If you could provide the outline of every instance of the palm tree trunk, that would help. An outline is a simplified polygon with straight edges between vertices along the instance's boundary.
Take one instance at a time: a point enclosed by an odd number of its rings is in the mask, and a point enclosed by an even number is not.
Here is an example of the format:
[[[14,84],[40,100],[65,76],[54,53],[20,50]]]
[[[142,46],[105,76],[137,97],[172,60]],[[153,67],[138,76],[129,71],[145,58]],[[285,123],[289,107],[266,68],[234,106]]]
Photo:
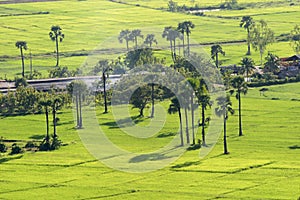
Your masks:
[[[45,139],[48,144],[49,142],[49,138],[50,140],[49,133],[49,117],[48,110],[48,106],[45,106],[45,110],[46,120],[46,138]]]
[[[82,96],[80,92],[79,97],[79,120],[80,124],[79,122],[79,128],[82,128]]]
[[[218,54],[218,52],[216,52],[216,67],[219,68]]]
[[[154,110],[155,112],[154,107],[154,85],[152,82],[151,87],[151,95],[152,105],[151,118],[155,117],[154,116]]]
[[[228,153],[227,142],[226,127],[226,123],[227,119],[226,118],[226,114],[224,114],[224,154],[228,154],[229,152]]]
[[[76,106],[76,110],[77,124],[78,129],[79,127],[79,123],[80,125],[79,118],[79,105],[78,98],[78,94],[76,94],[75,102]]]
[[[239,136],[243,136],[242,129],[242,125],[241,110],[241,96],[239,91],[238,95],[239,107]]]
[[[108,111],[107,104],[107,100],[106,85],[106,80],[105,73],[102,73],[103,85],[104,100],[104,105],[105,109],[104,107],[104,113],[107,113]]]
[[[56,132],[56,114],[55,103],[52,108],[53,122],[53,137],[56,138],[57,137]]]
[[[205,131],[205,107],[206,106],[202,105],[202,146],[206,146]]]
[[[58,38],[57,34],[55,39],[56,43],[56,55],[57,59],[56,66],[59,66],[59,53],[58,42]]]
[[[127,50],[128,52],[129,48],[128,40],[126,40],[126,45]]]
[[[194,146],[195,142],[195,138],[194,123],[194,104],[193,93],[191,96],[191,110],[192,124],[192,143]]]
[[[176,39],[173,40],[174,44],[173,46],[174,50],[174,57],[176,60]]]
[[[183,48],[183,56],[185,56],[185,45],[184,32],[183,34],[183,46],[182,44]]]
[[[178,111],[180,123],[180,134],[181,146],[184,146],[183,134],[182,121],[181,111],[179,107],[178,110]]]
[[[247,28],[247,32],[248,36],[247,35],[248,39],[247,37],[247,43],[248,49],[246,55],[251,55],[250,46],[250,32],[249,28]]]
[[[185,113],[186,127],[186,134],[187,144],[190,144],[189,131],[188,117],[187,108],[184,108]]]
[[[187,41],[188,45],[187,43],[188,49],[188,51],[187,52],[189,57],[190,53],[190,47],[189,34],[187,34]]]
[[[22,65],[22,76],[24,79],[25,73],[24,70],[25,72],[24,67],[24,59],[23,50],[22,46],[20,46],[20,50]]]

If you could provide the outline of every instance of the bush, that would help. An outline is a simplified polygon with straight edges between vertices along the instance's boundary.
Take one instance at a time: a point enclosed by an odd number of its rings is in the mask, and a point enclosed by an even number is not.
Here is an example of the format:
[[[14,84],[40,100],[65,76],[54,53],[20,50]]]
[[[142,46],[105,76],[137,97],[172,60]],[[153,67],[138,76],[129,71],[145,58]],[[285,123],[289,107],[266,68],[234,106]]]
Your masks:
[[[54,138],[53,139],[51,145],[51,150],[55,150],[59,149],[62,144],[61,140],[60,140],[56,137]]]
[[[12,149],[10,154],[12,155],[17,154],[19,154],[23,152],[21,148],[15,143],[12,145]]]
[[[1,153],[5,153],[7,150],[7,148],[5,144],[4,143],[0,143],[0,151]]]
[[[25,146],[25,148],[35,148],[36,146],[36,144],[31,141],[28,141]]]
[[[53,138],[48,142],[44,141],[40,144],[39,149],[41,151],[50,151],[59,149],[62,144],[61,140],[60,140],[56,137],[54,138]]]

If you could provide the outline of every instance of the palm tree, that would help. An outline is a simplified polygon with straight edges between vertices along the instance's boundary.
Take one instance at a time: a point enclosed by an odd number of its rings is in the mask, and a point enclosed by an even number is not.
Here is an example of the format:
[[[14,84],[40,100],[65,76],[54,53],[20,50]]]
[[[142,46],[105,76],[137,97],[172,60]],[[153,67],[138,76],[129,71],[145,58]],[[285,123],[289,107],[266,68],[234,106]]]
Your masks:
[[[184,144],[183,137],[182,122],[181,107],[178,99],[177,98],[173,98],[172,100],[171,98],[171,102],[172,102],[169,107],[168,112],[169,114],[173,114],[177,112],[178,112],[179,119],[180,123],[180,134],[181,146],[185,145]]]
[[[205,111],[209,105],[210,106],[211,106],[210,95],[209,97],[208,92],[205,86],[202,86],[200,90],[200,91],[197,96],[198,96],[198,100],[200,105],[201,105],[202,121],[201,123],[202,127],[202,146],[206,146],[205,131],[205,122],[206,120]]]
[[[103,83],[103,87],[104,103],[104,113],[108,113],[107,98],[107,92],[106,88],[108,75],[109,71],[113,70],[112,69],[111,66],[108,61],[109,60],[100,60],[98,64],[102,70],[101,71],[102,79]]]
[[[27,50],[27,45],[26,41],[17,41],[15,44],[15,45],[19,50],[20,48],[20,52],[22,63],[22,77],[26,76],[25,75],[24,70],[24,60],[23,49],[26,50]]]
[[[184,22],[183,22],[185,30],[185,31],[187,38],[187,44],[188,48],[187,52],[189,56],[190,54],[190,39],[191,29],[192,29],[196,26],[190,21],[186,21]]]
[[[182,44],[183,48],[183,54],[185,57],[185,38],[184,37],[186,29],[185,24],[186,23],[180,22],[177,27],[177,31],[178,31],[182,34],[183,46]]]
[[[266,72],[270,72],[274,74],[278,72],[279,70],[279,57],[276,55],[269,52],[268,53],[268,54],[265,59],[266,59],[266,62],[264,64],[264,71]]]
[[[249,78],[249,74],[252,73],[255,68],[254,66],[254,62],[251,58],[247,57],[246,57],[242,58],[242,59],[240,63],[243,69],[244,72],[245,70],[246,74],[246,79],[248,82]]]
[[[118,38],[119,42],[122,43],[124,39],[126,43],[126,48],[128,52],[129,50],[129,41],[133,40],[132,39],[130,36],[131,34],[131,30],[130,32],[127,28],[126,30],[122,30],[119,35]]]
[[[53,97],[51,104],[52,102],[52,107],[53,123],[53,137],[56,138],[57,136],[56,128],[57,124],[57,120],[56,115],[57,111],[61,105],[62,103],[62,99],[58,96],[54,96],[54,99]]]
[[[49,32],[49,36],[52,41],[55,41],[56,45],[56,61],[57,59],[56,66],[60,65],[59,64],[59,42],[62,42],[65,36],[62,32],[62,30],[59,25],[58,27],[57,25],[51,27],[51,31]]]
[[[158,44],[157,40],[155,39],[155,35],[153,34],[147,34],[146,38],[145,39],[144,44],[149,45],[150,49],[151,48],[153,43]]]
[[[248,89],[247,84],[244,80],[244,77],[242,76],[236,76],[231,80],[231,84],[234,89],[236,89],[236,99],[238,100],[239,114],[239,136],[241,136],[243,135],[242,128],[242,122],[241,105],[241,93],[246,94]],[[235,93],[234,92],[234,90],[230,90],[231,94]]]
[[[225,55],[225,53],[222,48],[218,43],[217,45],[215,45],[211,46],[211,55],[212,59],[215,59],[216,66],[218,69],[219,65],[219,61],[218,54],[221,53],[224,57]]]
[[[224,145],[224,154],[229,154],[228,148],[227,145],[226,123],[228,118],[228,116],[229,113],[232,114],[234,113],[234,111],[231,106],[232,106],[232,104],[229,96],[221,96],[217,98],[217,102],[218,106],[215,110],[216,115],[220,117],[223,117],[224,133],[223,137],[224,137],[223,143]]]
[[[241,21],[240,22],[240,27],[242,27],[247,30],[247,41],[248,49],[246,55],[251,55],[250,44],[251,44],[250,41],[250,30],[253,28],[254,22],[253,18],[250,16],[243,16]]]
[[[137,42],[138,42],[137,39],[138,37],[143,38],[143,35],[141,34],[141,30],[137,29],[133,30],[132,30],[129,36],[131,39],[131,40],[135,42],[135,47],[136,49],[138,45]]]
[[[180,35],[178,31],[174,29],[170,26],[169,27],[165,27],[162,35],[163,38],[167,38],[165,39],[170,42],[171,55],[174,62],[175,62],[176,58],[176,39],[180,37]]]
[[[52,103],[51,99],[48,98],[50,97],[44,97],[44,98],[40,100],[39,104],[43,107],[44,107],[45,111],[46,121],[46,135],[45,139],[46,143],[49,143],[50,138],[49,133],[49,107],[50,107]]]

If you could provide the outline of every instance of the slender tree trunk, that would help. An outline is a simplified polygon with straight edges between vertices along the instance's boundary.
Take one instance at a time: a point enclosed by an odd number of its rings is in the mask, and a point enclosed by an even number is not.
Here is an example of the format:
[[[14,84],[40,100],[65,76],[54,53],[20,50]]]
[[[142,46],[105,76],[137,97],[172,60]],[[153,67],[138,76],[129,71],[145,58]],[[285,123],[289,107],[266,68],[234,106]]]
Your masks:
[[[144,107],[140,109],[140,115],[138,116],[143,117],[144,115],[143,116]]]
[[[80,124],[79,122],[79,128],[82,128],[82,96],[80,92],[79,97],[79,120]]]
[[[45,106],[45,110],[46,120],[46,138],[45,139],[48,144],[49,142],[49,138],[50,140],[49,133],[49,119],[48,106]]]
[[[173,40],[174,44],[173,46],[174,50],[174,57],[176,60],[176,39]]]
[[[195,142],[195,137],[194,122],[194,104],[193,93],[191,96],[191,110],[192,124],[192,143],[194,146]]]
[[[135,47],[137,50],[137,37],[135,37]]]
[[[33,79],[32,74],[32,66],[33,68],[32,63],[32,54],[30,49],[30,79]]]
[[[205,131],[205,106],[204,105],[200,106],[202,107],[202,146],[206,146]]]
[[[248,49],[246,55],[251,55],[250,44],[250,31],[248,27],[247,29],[247,34],[248,34],[247,38],[248,36],[247,41]]]
[[[185,113],[186,127],[186,134],[187,144],[190,144],[189,131],[188,115],[187,109],[188,108],[184,108]]]
[[[224,114],[224,154],[229,154],[227,146],[227,142],[226,127],[226,122],[227,121],[226,117],[227,119],[226,114]]]
[[[180,108],[178,108],[178,111],[180,123],[180,134],[181,146],[184,146],[183,133],[182,121],[182,117]]]
[[[59,51],[58,42],[58,38],[57,34],[55,39],[56,43],[56,55],[57,59],[56,66],[59,66]]]
[[[79,102],[78,97],[79,99],[78,94],[76,94],[75,101],[76,107],[76,111],[77,123],[77,127],[78,129],[80,124],[79,117],[79,104],[78,100]]]
[[[22,65],[22,75],[23,79],[25,75],[24,63],[24,59],[23,50],[22,46],[20,46],[20,50]]]
[[[183,56],[185,56],[185,43],[184,32],[183,34],[183,46],[182,44],[183,48]]]
[[[241,96],[239,91],[238,95],[239,107],[239,136],[243,136],[242,129],[242,123],[241,108]]]
[[[175,64],[175,62],[174,56],[173,47],[172,40],[170,40],[170,46],[172,59]]]
[[[53,137],[56,138],[57,137],[56,130],[56,114],[55,103],[52,108],[53,122]]]
[[[190,45],[189,34],[187,34],[187,43],[188,49],[187,47],[188,50],[187,52],[189,57],[190,53]]]
[[[260,63],[262,67],[263,61],[263,57],[262,59],[263,55],[263,52],[260,48],[260,57],[261,63]]]
[[[127,51],[129,51],[129,47],[128,40],[126,40],[126,45]]]
[[[104,104],[105,110],[104,108],[104,113],[108,113],[107,103],[107,99],[106,86],[106,80],[105,73],[102,73],[103,85],[104,100]]]
[[[216,67],[219,68],[219,64],[218,55],[218,51],[216,54]]]
[[[151,95],[152,107],[151,116],[149,117],[153,118],[154,116],[154,110],[155,112],[154,107],[154,85],[152,82],[151,87]]]

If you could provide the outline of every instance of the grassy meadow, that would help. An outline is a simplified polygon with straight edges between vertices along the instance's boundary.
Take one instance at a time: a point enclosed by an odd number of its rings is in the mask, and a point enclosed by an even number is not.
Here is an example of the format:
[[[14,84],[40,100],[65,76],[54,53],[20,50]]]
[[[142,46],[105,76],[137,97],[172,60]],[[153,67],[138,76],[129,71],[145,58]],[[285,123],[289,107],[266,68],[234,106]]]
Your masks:
[[[160,170],[147,173],[131,173],[121,172],[107,167],[90,155],[81,142],[79,136],[74,127],[72,112],[68,109],[59,113],[60,122],[58,128],[58,134],[65,145],[60,150],[52,152],[28,152],[22,155],[10,156],[0,155],[0,199],[44,198],[51,199],[174,199],[219,199],[297,199],[300,195],[300,181],[299,172],[300,168],[299,151],[299,134],[300,126],[298,122],[300,99],[299,83],[267,87],[269,91],[260,96],[259,88],[251,88],[246,96],[243,96],[243,111],[244,137],[238,137],[238,119],[236,114],[229,117],[228,130],[229,155],[222,155],[223,142],[221,136],[217,144],[209,155],[202,159],[199,158],[199,150],[188,151],[175,162]],[[102,108],[97,108],[97,117],[102,128],[113,142],[123,148],[136,152],[149,151],[158,148],[174,137],[170,134],[160,138],[159,134],[174,133],[178,130],[178,122],[177,115],[167,115],[167,121],[164,128],[159,133],[148,139],[140,139],[129,137],[118,128],[111,128],[114,119],[111,113],[102,115]],[[45,135],[44,115],[29,115],[27,116],[7,117],[0,120],[0,135],[7,139],[27,140],[40,139]],[[143,126],[148,124],[149,119],[145,118],[138,125]],[[234,109],[237,109],[237,101],[232,97]],[[131,110],[132,115],[137,115],[138,110]],[[167,107],[169,102],[163,102],[162,106]],[[201,138],[199,130],[196,138]]]
[[[299,4],[296,0],[294,6],[278,1],[272,5],[236,11],[216,11],[207,13],[202,17],[180,13],[171,13],[157,8],[167,6],[167,1],[128,1],[124,3],[90,0],[87,1],[74,1],[44,2],[9,4],[0,4],[0,42],[0,77],[11,79],[20,74],[21,62],[19,56],[19,51],[15,46],[15,42],[19,40],[26,40],[29,50],[25,51],[25,72],[29,73],[29,54],[31,50],[32,56],[33,68],[41,72],[47,78],[48,72],[55,64],[55,44],[49,38],[48,34],[52,25],[61,25],[65,38],[60,45],[61,60],[60,65],[75,69],[81,66],[90,51],[97,48],[109,50],[121,48],[125,49],[125,44],[119,44],[117,37],[121,30],[138,28],[142,30],[144,34],[154,32],[161,46],[164,40],[160,37],[164,27],[169,26],[176,26],[180,21],[190,20],[195,24],[195,28],[192,32],[191,37],[194,44],[210,42],[214,43],[241,40],[246,39],[246,31],[239,27],[240,18],[246,13],[256,20],[265,19],[276,36],[289,33],[298,22]],[[222,58],[224,65],[237,64],[246,52],[246,44],[236,43],[238,44],[230,44],[230,48],[226,49],[226,57]],[[281,57],[289,56],[294,54],[288,42],[279,42],[269,46],[265,54],[270,51]],[[194,2],[208,6],[222,2],[198,1]],[[253,58],[259,65],[259,53],[253,51]],[[112,38],[116,38],[114,44],[101,45]],[[188,5],[191,1],[178,1],[179,4],[184,3]],[[207,53],[210,54],[210,46],[206,46]],[[149,7],[136,6],[137,3]],[[252,0],[253,5],[258,0]],[[111,55],[111,59],[118,56]],[[244,3],[250,1],[238,1]]]

